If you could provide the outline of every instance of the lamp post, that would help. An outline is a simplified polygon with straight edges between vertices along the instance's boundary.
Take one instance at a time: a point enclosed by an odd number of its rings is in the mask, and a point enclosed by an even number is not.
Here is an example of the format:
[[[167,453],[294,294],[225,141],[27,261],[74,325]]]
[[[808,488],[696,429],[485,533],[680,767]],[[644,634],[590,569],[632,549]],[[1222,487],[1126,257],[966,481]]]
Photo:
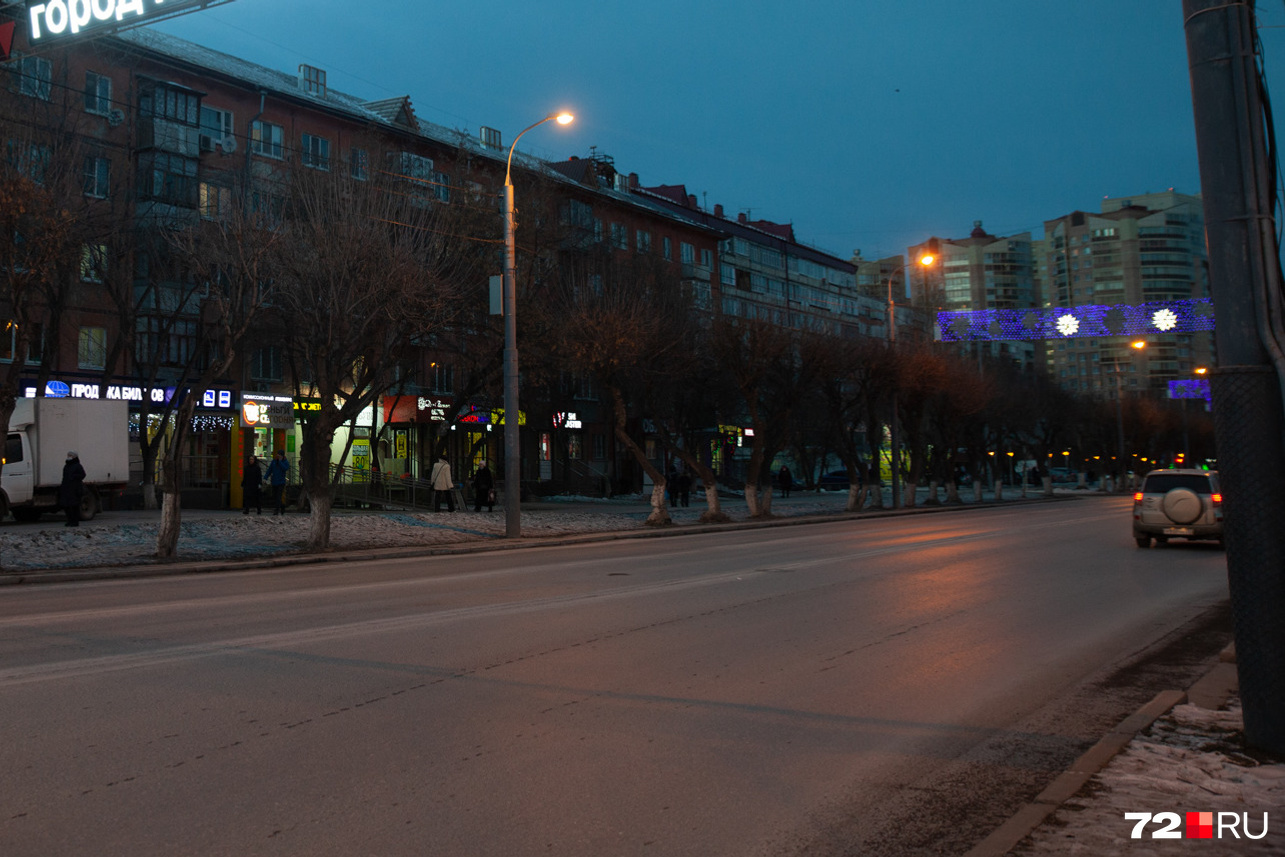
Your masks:
[[[1117,462],[1120,468],[1120,484],[1124,482],[1128,472],[1128,466],[1125,461],[1125,437],[1124,433],[1122,399],[1123,401],[1123,380],[1119,359],[1117,355],[1114,374],[1116,382],[1117,392],[1116,400],[1117,410],[1118,456]],[[1137,340],[1130,343],[1130,347],[1140,351],[1146,347],[1146,341]],[[1116,491],[1120,490],[1118,485]]]
[[[505,500],[506,538],[517,538],[521,535],[520,512],[520,493],[521,467],[519,437],[518,364],[516,321],[516,270],[514,189],[511,179],[511,166],[515,147],[525,133],[549,121],[556,121],[564,126],[575,119],[570,113],[564,112],[548,116],[529,126],[517,135],[510,146],[507,159],[504,192],[505,218],[504,222],[505,254],[502,300],[504,323],[503,384],[505,466]]]
[[[898,445],[898,392],[895,377],[892,391],[890,428],[890,476],[892,493],[891,508],[895,510],[900,507],[900,457]],[[891,349],[895,349],[896,332],[895,313],[895,303],[893,297],[893,281],[896,275],[912,266],[904,263],[889,274],[887,286],[888,317],[887,322],[887,339]],[[919,265],[926,268],[934,264],[937,258],[930,253],[924,253],[916,261]]]

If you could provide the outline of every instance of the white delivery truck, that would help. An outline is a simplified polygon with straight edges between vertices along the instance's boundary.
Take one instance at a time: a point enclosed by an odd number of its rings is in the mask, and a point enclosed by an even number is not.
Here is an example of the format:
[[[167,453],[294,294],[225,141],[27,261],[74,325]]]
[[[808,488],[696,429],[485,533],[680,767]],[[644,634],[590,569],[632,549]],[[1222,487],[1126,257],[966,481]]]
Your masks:
[[[127,486],[129,475],[129,445],[128,402],[121,400],[103,400],[60,398],[22,398],[17,400],[9,425],[0,480],[0,519],[11,510],[18,521],[34,521],[44,512],[59,510],[58,493],[68,452],[76,451],[86,472],[85,487],[80,512],[81,520],[90,520],[102,508],[102,498]]]

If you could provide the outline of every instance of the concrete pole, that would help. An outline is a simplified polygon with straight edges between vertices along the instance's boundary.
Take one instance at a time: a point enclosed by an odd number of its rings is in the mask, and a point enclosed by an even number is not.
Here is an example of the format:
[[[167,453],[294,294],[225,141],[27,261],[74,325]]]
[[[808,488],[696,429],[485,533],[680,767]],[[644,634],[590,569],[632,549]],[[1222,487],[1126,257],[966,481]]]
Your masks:
[[[504,419],[505,475],[504,499],[505,503],[506,537],[515,539],[521,535],[520,507],[521,465],[519,438],[518,363],[516,323],[516,273],[514,188],[507,176],[504,191],[505,201],[505,258],[503,288],[504,341],[503,358],[503,397]]]
[[[1225,518],[1225,537],[1246,740],[1253,746],[1285,756],[1285,558],[1285,494],[1279,487],[1285,468],[1285,411],[1282,406],[1281,381],[1285,376],[1279,250],[1275,237],[1274,198],[1264,127],[1264,107],[1259,89],[1254,3],[1219,0],[1184,0],[1183,6],[1209,255],[1210,284],[1216,311],[1218,367],[1210,374]]]

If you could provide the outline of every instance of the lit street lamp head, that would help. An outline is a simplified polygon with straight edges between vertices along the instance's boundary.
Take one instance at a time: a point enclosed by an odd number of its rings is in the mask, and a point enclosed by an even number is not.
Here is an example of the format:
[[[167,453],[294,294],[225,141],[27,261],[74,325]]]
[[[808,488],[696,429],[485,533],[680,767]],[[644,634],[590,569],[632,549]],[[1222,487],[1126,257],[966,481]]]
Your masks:
[[[574,115],[564,111],[553,117],[557,122],[558,124],[567,125],[574,121]]]

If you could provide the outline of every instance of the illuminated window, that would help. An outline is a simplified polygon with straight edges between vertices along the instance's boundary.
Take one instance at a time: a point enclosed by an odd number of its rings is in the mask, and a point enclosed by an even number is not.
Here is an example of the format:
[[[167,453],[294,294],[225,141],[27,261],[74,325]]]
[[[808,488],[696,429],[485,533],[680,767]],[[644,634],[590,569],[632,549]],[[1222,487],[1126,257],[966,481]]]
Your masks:
[[[78,346],[78,366],[82,369],[101,369],[105,368],[106,350],[106,329],[102,327],[81,327],[79,331]]]

